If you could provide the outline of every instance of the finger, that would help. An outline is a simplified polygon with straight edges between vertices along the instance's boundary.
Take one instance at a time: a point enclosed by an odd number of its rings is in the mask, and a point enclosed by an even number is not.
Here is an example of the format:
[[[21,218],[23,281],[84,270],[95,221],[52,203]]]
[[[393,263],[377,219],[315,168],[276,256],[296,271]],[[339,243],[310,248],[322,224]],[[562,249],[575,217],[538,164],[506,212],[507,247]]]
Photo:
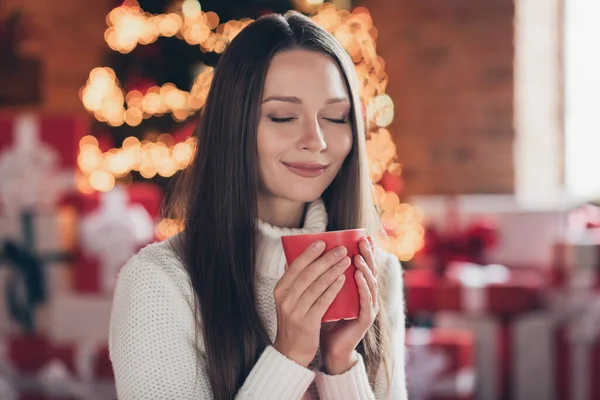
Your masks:
[[[368,236],[369,243],[372,249],[375,249],[375,241],[373,237],[372,236]]]
[[[358,270],[362,272],[364,278],[368,286],[370,292],[373,298],[373,307],[377,307],[378,291],[378,282],[376,277],[372,274],[372,270],[368,267],[364,259],[360,256],[355,256],[355,265],[357,266]]]
[[[373,249],[370,244],[368,238],[363,238],[360,243],[360,251],[362,256],[366,262],[367,265],[372,272],[373,276],[377,276],[377,268]]]
[[[344,275],[344,271],[350,266],[351,262],[350,257],[344,257],[344,258],[316,279],[300,296],[297,301],[297,307],[301,313],[308,314],[309,311],[317,301],[330,286],[339,276]],[[295,290],[296,288],[291,289]]]
[[[369,287],[364,275],[361,270],[357,270],[355,276],[357,283],[359,294],[359,303],[360,305],[359,320],[363,321],[372,319],[372,315],[374,311],[373,300],[373,296],[370,291]]]
[[[347,252],[346,248],[342,246],[337,247],[328,251],[306,267],[303,268],[296,276],[290,287],[290,294],[297,299],[301,296],[304,291],[324,273],[328,270],[333,267],[346,256]]]
[[[287,289],[291,286],[303,269],[310,265],[321,256],[325,249],[325,241],[319,240],[310,245],[307,249],[291,263],[279,281],[277,286],[283,289]]]
[[[321,320],[327,310],[330,306],[341,289],[344,283],[345,279],[345,275],[340,275],[327,289],[317,300],[310,309],[306,316],[312,319],[316,319]]]

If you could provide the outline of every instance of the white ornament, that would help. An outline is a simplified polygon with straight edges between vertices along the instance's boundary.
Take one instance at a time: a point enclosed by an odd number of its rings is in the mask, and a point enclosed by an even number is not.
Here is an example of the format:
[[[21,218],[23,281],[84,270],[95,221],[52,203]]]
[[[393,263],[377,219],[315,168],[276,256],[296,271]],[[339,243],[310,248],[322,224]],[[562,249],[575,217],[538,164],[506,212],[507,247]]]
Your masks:
[[[72,174],[64,174],[59,169],[59,156],[58,152],[40,141],[39,123],[36,116],[25,114],[17,117],[13,131],[13,146],[6,149],[0,153],[0,203],[7,214],[12,215],[19,214],[25,211],[52,210],[63,192],[73,186],[72,181]]]
[[[113,190],[101,194],[99,208],[85,217],[80,226],[80,239],[84,253],[99,259],[101,268],[101,287],[106,294],[112,292],[119,270],[133,254],[137,248],[152,241],[154,234],[154,223],[151,216],[144,207],[138,204],[129,205],[126,191],[117,185]]]

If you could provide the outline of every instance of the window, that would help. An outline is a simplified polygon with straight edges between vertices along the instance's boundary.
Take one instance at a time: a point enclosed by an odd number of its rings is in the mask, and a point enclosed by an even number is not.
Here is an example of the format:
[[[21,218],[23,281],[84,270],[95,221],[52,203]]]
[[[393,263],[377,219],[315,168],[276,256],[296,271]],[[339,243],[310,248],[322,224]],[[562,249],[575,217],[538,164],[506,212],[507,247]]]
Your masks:
[[[515,0],[515,89],[515,194],[519,203],[534,207],[560,203],[566,200],[587,200],[600,197],[600,105],[600,15],[600,0]]]
[[[565,101],[565,182],[567,191],[574,196],[587,198],[600,196],[600,34],[600,0],[565,0],[564,27]]]

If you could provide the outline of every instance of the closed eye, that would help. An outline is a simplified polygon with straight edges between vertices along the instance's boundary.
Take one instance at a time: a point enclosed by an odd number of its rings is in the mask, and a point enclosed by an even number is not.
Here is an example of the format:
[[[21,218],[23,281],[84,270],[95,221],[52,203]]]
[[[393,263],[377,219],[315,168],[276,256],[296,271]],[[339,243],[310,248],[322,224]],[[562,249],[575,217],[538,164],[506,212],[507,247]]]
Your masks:
[[[340,124],[345,124],[349,122],[350,121],[346,118],[337,119],[333,118],[323,118],[326,120],[333,123]]]
[[[294,117],[279,118],[271,116],[270,116],[271,121],[275,123],[283,123],[290,122],[298,118]]]

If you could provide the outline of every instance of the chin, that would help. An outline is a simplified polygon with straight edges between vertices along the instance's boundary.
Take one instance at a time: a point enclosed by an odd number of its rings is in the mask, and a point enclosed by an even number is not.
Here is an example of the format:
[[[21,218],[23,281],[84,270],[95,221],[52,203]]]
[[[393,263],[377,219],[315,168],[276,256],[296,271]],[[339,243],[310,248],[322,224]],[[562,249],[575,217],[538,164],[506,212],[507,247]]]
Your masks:
[[[285,197],[291,201],[296,202],[309,203],[318,200],[322,195],[324,191],[319,189],[315,190],[315,187],[310,188],[306,188],[298,185],[293,188],[289,190],[285,190]]]

